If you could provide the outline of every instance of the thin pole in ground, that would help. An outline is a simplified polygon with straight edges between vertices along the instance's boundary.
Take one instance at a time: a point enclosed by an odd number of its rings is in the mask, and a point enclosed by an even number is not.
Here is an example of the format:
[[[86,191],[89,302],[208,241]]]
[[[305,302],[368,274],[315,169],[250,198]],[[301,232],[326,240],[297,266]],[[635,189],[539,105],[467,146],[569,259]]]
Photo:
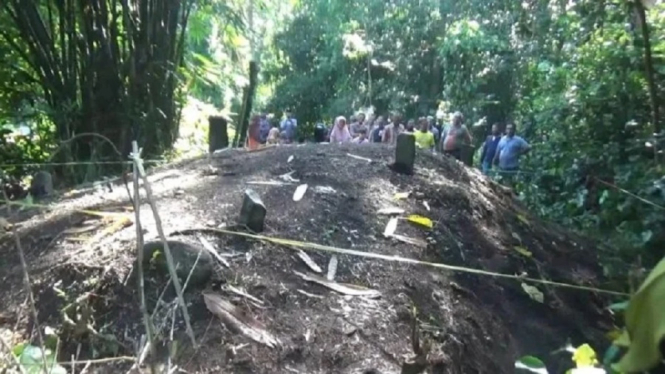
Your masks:
[[[176,273],[175,264],[166,237],[164,233],[162,224],[149,181],[148,180],[139,154],[132,153],[132,157],[137,171],[139,175],[143,180],[147,199],[153,213],[157,231],[161,241],[163,242],[164,250],[167,262],[167,266],[175,288],[178,302],[182,311],[186,326],[186,331],[191,340],[193,347],[197,347],[196,341],[193,330],[191,326],[188,310],[183,297],[181,285]],[[136,142],[133,142],[133,147]]]
[[[30,308],[33,316],[41,351],[44,370],[48,371],[48,365],[46,359],[44,340],[40,325],[34,297],[31,286],[27,263],[25,257],[21,244],[20,237],[16,228],[12,228],[12,230],[20,260],[22,268],[25,289],[28,294]],[[8,202],[10,201],[4,188],[2,188],[3,198]],[[8,215],[11,214],[11,205],[7,204]]]
[[[135,221],[137,249],[137,269],[138,281],[141,309],[143,316],[148,342],[153,358],[150,362],[150,369],[152,374],[157,373],[154,362],[155,356],[154,331],[149,313],[148,313],[145,294],[145,287],[143,263],[144,259],[142,226],[140,220],[140,197],[138,169],[135,161],[133,164],[133,180]],[[136,142],[132,142],[132,158],[136,159],[140,159],[140,151]]]

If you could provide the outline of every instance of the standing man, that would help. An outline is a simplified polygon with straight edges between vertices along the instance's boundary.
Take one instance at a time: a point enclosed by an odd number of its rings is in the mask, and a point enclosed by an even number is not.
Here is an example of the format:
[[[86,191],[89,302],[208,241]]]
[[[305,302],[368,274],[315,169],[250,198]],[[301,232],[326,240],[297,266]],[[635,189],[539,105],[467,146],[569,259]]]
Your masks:
[[[260,124],[259,128],[260,136],[260,140],[261,144],[266,144],[267,140],[271,128],[270,121],[269,123],[267,116],[267,112],[266,114],[265,112],[261,114],[260,119]]]
[[[280,126],[282,137],[286,143],[291,143],[295,140],[297,124],[297,121],[293,115],[292,111],[290,109],[286,109],[285,118],[282,122]]]
[[[451,156],[460,161],[462,161],[462,149],[471,145],[473,141],[470,132],[463,123],[464,122],[464,118],[461,112],[454,112],[452,119],[452,124],[447,131],[444,139],[441,145],[444,154]]]
[[[519,158],[530,151],[531,147],[524,139],[519,136],[515,135],[515,124],[508,124],[506,127],[506,134],[498,143],[494,158],[494,164],[498,164],[501,174],[507,179],[509,184],[512,184],[513,177],[519,170]]]
[[[481,156],[481,169],[483,174],[487,175],[492,168],[493,160],[496,154],[497,146],[501,139],[500,132],[498,124],[493,124],[491,130],[491,135],[488,136],[483,145]]]
[[[416,144],[419,148],[424,149],[433,150],[436,144],[434,135],[429,129],[430,126],[426,118],[419,118],[419,125],[420,129],[414,132],[415,140]]]

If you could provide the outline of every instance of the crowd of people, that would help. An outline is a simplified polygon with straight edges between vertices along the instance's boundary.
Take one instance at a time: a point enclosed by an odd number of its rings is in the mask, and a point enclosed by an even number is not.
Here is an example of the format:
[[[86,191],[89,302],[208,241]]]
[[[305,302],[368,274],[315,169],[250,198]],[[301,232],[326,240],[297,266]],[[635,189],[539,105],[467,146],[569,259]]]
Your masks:
[[[433,116],[422,117],[405,121],[399,114],[387,116],[359,113],[350,117],[348,122],[345,116],[338,116],[330,127],[321,122],[316,124],[314,131],[314,141],[318,143],[348,143],[363,144],[374,143],[395,144],[397,137],[400,133],[413,133],[417,147],[441,153],[462,161],[464,150],[472,149],[473,139],[471,132],[464,124],[464,116],[459,112],[454,112],[450,118],[450,124],[444,124]],[[491,129],[491,134],[485,140],[481,148],[480,169],[487,175],[496,166],[499,172],[514,174],[519,170],[519,158],[530,150],[530,145],[522,138],[515,134],[515,125],[510,123],[505,126],[505,134],[501,133],[500,124],[494,124]],[[298,122],[291,111],[287,110],[284,118],[279,124],[271,125],[266,115],[256,115],[251,118],[246,143],[251,150],[263,145],[296,143]]]

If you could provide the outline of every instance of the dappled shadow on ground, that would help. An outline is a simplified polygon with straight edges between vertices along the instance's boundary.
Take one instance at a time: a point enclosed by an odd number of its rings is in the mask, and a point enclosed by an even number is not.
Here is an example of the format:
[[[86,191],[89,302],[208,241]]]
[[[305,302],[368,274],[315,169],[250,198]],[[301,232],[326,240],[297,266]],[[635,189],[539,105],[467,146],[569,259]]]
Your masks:
[[[373,368],[385,373],[399,372],[400,363],[411,354],[411,311],[415,305],[423,339],[431,341],[434,373],[512,373],[514,360],[524,354],[534,354],[550,360],[555,373],[570,359],[550,356],[550,352],[564,345],[569,337],[575,345],[586,341],[601,344],[602,331],[609,326],[597,294],[537,286],[544,294],[544,304],[531,300],[517,281],[445,271],[428,267],[340,255],[336,281],[377,289],[383,295],[378,299],[344,296],[299,278],[295,273],[309,270],[291,248],[237,237],[201,233],[222,252],[239,254],[229,258],[231,267],[218,267],[215,284],[234,285],[264,302],[260,305],[231,294],[224,294],[248,314],[252,315],[282,342],[278,348],[269,348],[229,332],[208,312],[197,289],[186,294],[199,348],[188,346],[181,317],[176,318],[175,335],[181,342],[176,362],[190,372],[277,373],[354,373]],[[422,152],[414,176],[395,174],[386,165],[392,161],[392,149],[378,145],[360,146],[304,145],[280,147],[253,152],[230,150],[209,160],[203,159],[153,175],[157,202],[166,233],[235,223],[245,188],[257,190],[267,208],[265,235],[499,272],[594,286],[600,285],[591,243],[532,217],[503,189],[454,161]],[[80,342],[87,342],[80,357],[134,355],[143,329],[133,280],[129,281],[135,250],[135,226],[128,226],[91,242],[76,242],[61,232],[82,222],[84,215],[70,210],[83,208],[118,211],[128,204],[120,190],[100,201],[83,198],[60,202],[56,210],[24,223],[21,232],[37,295],[41,323],[60,327],[63,339],[63,358],[68,359]],[[30,319],[25,309],[18,258],[11,238],[5,236],[0,247],[2,287],[0,296],[8,307],[0,324],[0,333],[14,330],[14,339],[30,335]],[[432,231],[400,221],[396,233],[429,242],[426,249],[382,237],[388,217],[377,214],[380,207],[397,206],[434,220]],[[310,187],[302,201],[291,201],[296,185],[264,185],[251,183],[275,180],[286,173]],[[82,323],[64,324],[61,311],[73,303],[95,328],[93,333]],[[140,213],[147,241],[158,237],[149,207],[144,204]],[[332,254],[312,251],[309,256],[324,270]],[[160,286],[147,292],[153,306],[160,294]],[[411,192],[408,199],[394,201],[395,192]],[[316,192],[315,186],[331,187],[335,193]],[[370,158],[372,162],[350,157],[348,153]],[[530,257],[518,252],[515,246],[530,251]],[[109,366],[107,372],[117,372],[118,366]],[[159,315],[160,324],[169,318]]]

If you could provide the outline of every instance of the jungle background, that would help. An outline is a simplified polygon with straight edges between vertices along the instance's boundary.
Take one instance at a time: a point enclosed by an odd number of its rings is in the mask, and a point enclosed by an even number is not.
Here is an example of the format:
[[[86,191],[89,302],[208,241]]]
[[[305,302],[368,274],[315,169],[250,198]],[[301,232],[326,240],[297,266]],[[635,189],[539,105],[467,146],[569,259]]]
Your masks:
[[[478,148],[492,123],[516,122],[519,133],[533,145],[533,152],[523,160],[523,171],[516,189],[524,203],[537,214],[593,236],[605,245],[600,260],[607,275],[624,280],[631,268],[652,267],[665,253],[665,181],[660,140],[665,68],[665,4],[659,1],[599,0],[362,0],[184,0],[98,0],[83,2],[68,0],[5,0],[0,7],[0,117],[1,128],[0,161],[6,180],[21,180],[43,167],[44,162],[109,161],[123,159],[137,139],[147,159],[184,157],[206,151],[208,115],[228,117],[233,135],[244,109],[269,112],[278,118],[290,107],[306,133],[317,122],[372,106],[377,113],[401,112],[406,118],[459,109],[472,124]],[[121,172],[116,164],[48,166],[60,185],[70,185]],[[249,86],[251,64],[259,69],[255,85]],[[117,147],[119,154],[106,141],[90,133],[102,135]],[[247,109],[247,97],[254,101]]]

